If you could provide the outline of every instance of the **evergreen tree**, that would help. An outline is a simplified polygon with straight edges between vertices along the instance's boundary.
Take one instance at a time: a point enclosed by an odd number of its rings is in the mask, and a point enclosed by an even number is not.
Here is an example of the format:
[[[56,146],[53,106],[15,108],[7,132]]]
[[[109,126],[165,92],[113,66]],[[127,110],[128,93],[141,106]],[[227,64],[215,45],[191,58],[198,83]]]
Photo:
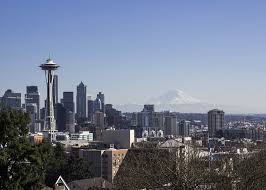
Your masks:
[[[45,184],[50,187],[52,187],[59,176],[61,175],[63,178],[67,183],[76,180],[91,178],[92,177],[90,163],[87,162],[80,158],[79,158],[72,156],[67,155],[63,147],[60,143],[57,143],[55,147],[53,147],[53,150],[46,168]]]
[[[0,189],[14,189],[18,190],[23,189],[41,189],[44,179],[43,170],[44,172],[44,164],[48,157],[49,149],[51,149],[44,144],[42,145],[34,145],[30,144],[28,136],[28,128],[27,126],[30,120],[27,114],[21,111],[15,110],[6,109],[2,109],[0,112]]]

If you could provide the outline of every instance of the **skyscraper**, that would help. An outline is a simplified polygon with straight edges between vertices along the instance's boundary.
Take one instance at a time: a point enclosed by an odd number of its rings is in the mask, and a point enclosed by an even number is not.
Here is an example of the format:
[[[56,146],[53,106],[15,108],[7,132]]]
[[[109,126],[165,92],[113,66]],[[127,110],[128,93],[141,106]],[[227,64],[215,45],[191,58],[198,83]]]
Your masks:
[[[21,93],[16,93],[9,89],[4,93],[4,94],[2,98],[1,97],[2,101],[1,102],[3,107],[5,107],[15,109],[21,109]]]
[[[154,109],[154,105],[144,105],[144,107],[141,113],[140,115],[139,113],[139,123],[141,127],[150,132],[152,129],[153,131],[153,119]]]
[[[55,114],[57,129],[59,132],[63,132],[67,130],[66,125],[66,109],[62,103],[57,103],[55,106]]]
[[[58,102],[58,75],[54,75],[53,86],[52,95],[53,93],[53,105],[56,105]]]
[[[31,122],[29,124],[29,131],[32,133],[40,132],[41,130],[40,125],[41,124],[37,122],[37,105],[34,103],[27,103],[26,106],[26,112],[28,113],[31,120]]]
[[[162,112],[153,112],[152,117],[152,126],[153,130],[157,131],[165,129],[164,128],[164,113]]]
[[[63,92],[63,99],[61,99],[61,103],[63,103],[63,104],[66,109],[66,110],[70,111],[74,113],[74,93],[72,92]]]
[[[177,135],[177,119],[176,114],[168,114],[170,115],[166,115],[165,118],[165,135],[172,136],[172,135],[175,136]]]
[[[190,134],[190,129],[191,123],[190,121],[182,120],[181,122],[180,120],[178,127],[178,132],[177,130],[178,135],[184,137],[188,137]]]
[[[103,113],[105,113],[105,97],[103,93],[101,92],[100,91],[97,95],[97,98],[96,99],[100,100],[101,104],[101,110],[99,110]]]
[[[146,104],[145,106],[144,104],[143,112],[148,112],[153,113],[155,111],[154,106],[155,105]]]
[[[86,109],[88,109],[88,113],[87,118],[88,116],[88,121],[92,121],[93,120],[94,106],[94,101],[92,100],[88,100],[87,103],[88,108]]]
[[[101,99],[98,98],[97,97],[93,103],[93,112],[100,111],[98,112],[102,112],[102,104]]]
[[[131,121],[131,125],[135,127],[139,126],[138,117],[138,112],[133,112],[132,115]]]
[[[75,114],[71,111],[67,111],[66,114],[66,128],[67,130],[70,134],[75,133]]]
[[[96,111],[93,116],[93,122],[97,128],[99,128],[104,129],[104,125],[105,127],[104,122],[104,113],[102,112]]]
[[[106,126],[110,127],[115,126],[119,126],[120,123],[121,125],[122,119],[122,115],[121,111],[116,110],[116,109],[112,107],[114,106],[111,104],[106,104],[105,107],[106,121],[105,119],[106,123]]]
[[[38,87],[36,86],[27,86],[26,89],[25,99],[25,103],[26,111],[28,111],[27,109],[27,105],[30,104],[36,104],[37,115],[36,116],[36,120],[39,120],[40,118],[40,95],[38,91]]]
[[[74,102],[74,93],[72,92],[63,92],[63,99],[61,99],[61,103],[62,103],[65,109],[65,126],[67,131],[71,133],[75,130],[75,121]]]
[[[86,98],[87,100],[86,92],[87,94],[86,90],[86,86],[83,83],[82,81],[77,87],[76,104],[77,109],[76,107],[77,118],[86,118]]]
[[[208,125],[209,137],[216,137],[218,131],[222,129],[224,126],[224,111],[216,109],[212,110],[211,109],[208,113]]]

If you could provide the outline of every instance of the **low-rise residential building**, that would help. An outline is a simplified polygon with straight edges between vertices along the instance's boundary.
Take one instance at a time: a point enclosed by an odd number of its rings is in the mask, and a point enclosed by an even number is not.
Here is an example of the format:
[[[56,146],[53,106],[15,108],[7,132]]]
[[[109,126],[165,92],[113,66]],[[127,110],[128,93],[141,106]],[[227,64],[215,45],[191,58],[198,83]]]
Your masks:
[[[104,151],[103,155],[102,164],[102,176],[103,178],[108,180],[108,181],[112,182],[118,171],[120,166],[122,163],[126,155],[128,150],[126,149],[114,149],[110,148],[110,149]]]
[[[31,134],[29,138],[30,138],[30,142],[36,144],[40,144],[44,141],[44,137],[42,133],[39,133],[35,134]]]
[[[109,182],[113,182],[113,180],[117,173],[121,164],[127,153],[128,149],[117,149],[112,148],[104,150],[88,149],[80,149],[79,156],[85,160],[91,163],[92,171],[93,175],[96,177],[101,177],[109,181]]]

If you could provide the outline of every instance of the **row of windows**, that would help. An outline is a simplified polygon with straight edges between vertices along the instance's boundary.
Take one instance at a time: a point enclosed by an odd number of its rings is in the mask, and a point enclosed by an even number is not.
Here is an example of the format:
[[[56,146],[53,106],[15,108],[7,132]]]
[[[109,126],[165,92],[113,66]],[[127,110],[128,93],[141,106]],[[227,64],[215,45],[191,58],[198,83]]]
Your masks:
[[[124,157],[126,155],[124,154],[113,154],[113,157]],[[108,158],[108,155],[107,154],[103,154],[102,158],[103,157],[104,158]]]

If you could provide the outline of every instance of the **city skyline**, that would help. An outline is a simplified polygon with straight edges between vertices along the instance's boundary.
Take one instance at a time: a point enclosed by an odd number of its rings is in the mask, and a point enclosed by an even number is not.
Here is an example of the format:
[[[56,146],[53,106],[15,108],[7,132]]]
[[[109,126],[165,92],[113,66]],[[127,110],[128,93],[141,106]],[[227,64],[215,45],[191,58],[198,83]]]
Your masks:
[[[67,190],[98,189],[152,190],[165,189],[229,189],[264,189],[266,185],[266,85],[266,53],[266,1],[260,0],[249,1],[237,0],[232,1],[194,0],[189,1],[167,0],[111,0],[67,0],[61,1],[47,0],[43,1],[29,0],[25,1],[0,1],[0,58],[0,189],[63,189]]]
[[[210,104],[238,107],[239,112],[248,113],[266,113],[266,88],[263,83],[266,79],[265,72],[266,28],[264,21],[266,14],[263,8],[266,2],[256,1],[258,3],[237,1],[233,2],[197,2],[155,1],[138,1],[133,3],[118,1],[114,3],[104,2],[81,1],[73,3],[67,0],[64,4],[51,1],[39,2],[31,2],[31,8],[27,3],[15,2],[1,2],[0,11],[0,22],[3,28],[0,32],[1,79],[0,91],[1,97],[8,88],[25,95],[27,86],[35,85],[39,87],[42,106],[45,95],[44,79],[38,65],[44,62],[50,54],[55,61],[63,67],[58,71],[59,81],[59,95],[61,99],[63,91],[71,91],[75,93],[76,86],[82,81],[87,85],[88,95],[95,95],[99,92],[103,92],[106,96],[106,103],[121,104],[134,103],[143,104],[150,99],[175,89],[182,90],[195,98]]]

